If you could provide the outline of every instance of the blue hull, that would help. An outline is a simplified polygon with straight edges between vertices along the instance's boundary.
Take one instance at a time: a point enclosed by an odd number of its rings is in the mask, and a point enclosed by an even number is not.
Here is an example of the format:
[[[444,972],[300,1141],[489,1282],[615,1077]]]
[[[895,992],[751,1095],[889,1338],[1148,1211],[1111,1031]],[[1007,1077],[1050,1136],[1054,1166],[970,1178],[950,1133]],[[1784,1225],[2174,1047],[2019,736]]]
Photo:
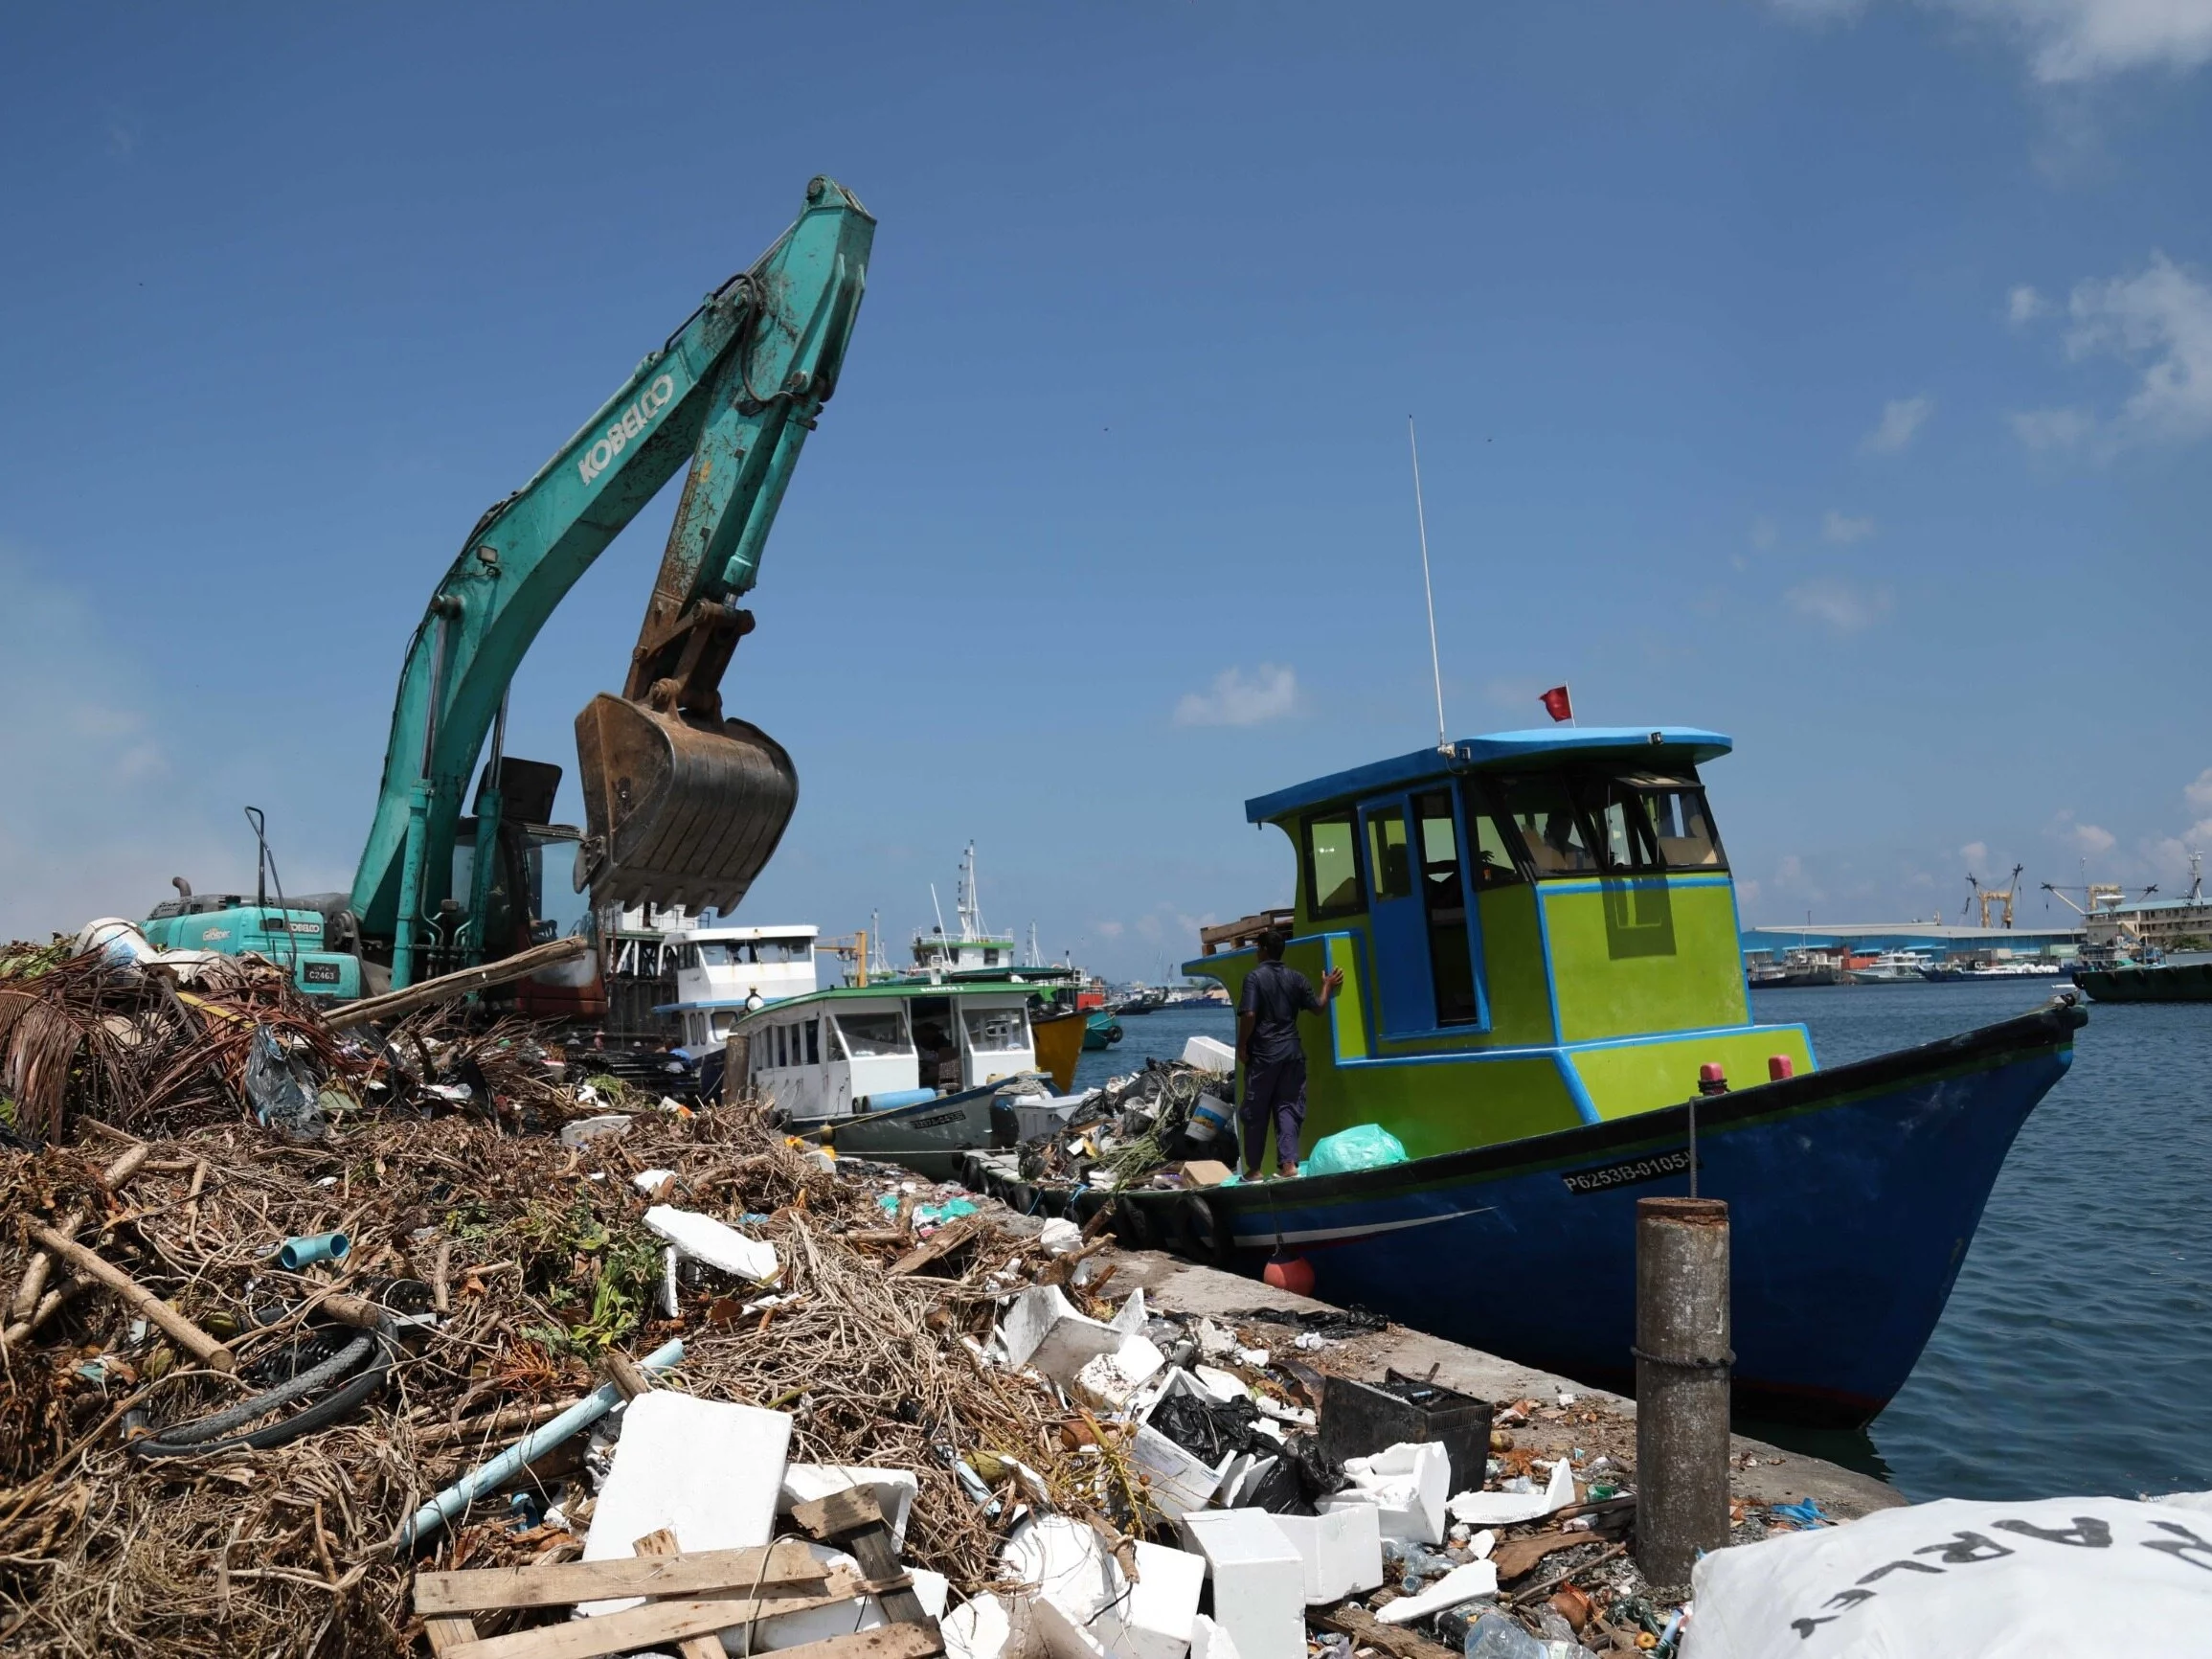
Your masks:
[[[2010,1144],[2029,1112],[2065,1071],[2082,1011],[2059,1005],[1933,1045],[1697,1102],[1699,1193],[1731,1204],[1736,1405],[1745,1414],[1855,1426],[1876,1415],[1905,1382],[1939,1317]],[[1124,1193],[1134,1213],[1117,1223],[1121,1236],[1251,1269],[1278,1250],[1303,1255],[1315,1267],[1317,1296],[1546,1370],[1625,1392],[1633,1380],[1634,1214],[1637,1198],[1688,1193],[1686,1105],[1541,1137],[1342,1175],[1215,1190],[1211,1194]]]

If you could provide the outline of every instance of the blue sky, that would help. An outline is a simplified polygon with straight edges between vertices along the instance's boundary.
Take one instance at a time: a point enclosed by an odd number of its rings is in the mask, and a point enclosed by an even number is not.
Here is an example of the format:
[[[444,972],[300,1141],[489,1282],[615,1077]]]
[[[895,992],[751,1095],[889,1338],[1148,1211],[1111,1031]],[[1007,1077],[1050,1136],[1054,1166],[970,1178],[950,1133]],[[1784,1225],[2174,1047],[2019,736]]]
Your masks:
[[[182,872],[204,889],[250,878],[242,803],[264,807],[291,887],[346,886],[369,819],[400,656],[432,585],[482,509],[523,482],[707,291],[780,234],[817,170],[849,185],[880,218],[869,293],[845,376],[781,511],[727,696],[795,753],[802,804],[748,918],[911,929],[975,838],[988,920],[1125,976],[1189,953],[1195,924],[1287,898],[1287,850],[1241,821],[1245,797],[1432,740],[1433,723],[1404,423],[1419,417],[1449,721],[1456,734],[1536,724],[1535,693],[1568,680],[1586,721],[1709,725],[1738,741],[1707,773],[1751,921],[1956,914],[1967,874],[2175,882],[2187,846],[2212,847],[2205,623],[2212,598],[2212,14],[2206,0],[1946,0],[1768,5],[785,8],[50,9],[17,19],[0,74],[0,128],[11,154],[0,282],[0,935],[145,912]],[[621,679],[674,500],[671,489],[577,587],[517,680],[511,751],[572,763],[575,711]]]

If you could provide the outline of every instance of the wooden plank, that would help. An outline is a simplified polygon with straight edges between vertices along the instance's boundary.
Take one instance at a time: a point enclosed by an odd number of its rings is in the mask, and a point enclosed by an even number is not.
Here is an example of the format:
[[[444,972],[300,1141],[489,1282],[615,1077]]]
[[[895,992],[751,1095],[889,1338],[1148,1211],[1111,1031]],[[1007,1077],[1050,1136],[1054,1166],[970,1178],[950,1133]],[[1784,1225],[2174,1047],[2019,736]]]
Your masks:
[[[425,1629],[434,1654],[442,1659],[463,1645],[477,1642],[478,1634],[471,1620],[463,1616],[445,1615],[425,1620]]]
[[[744,1625],[757,1618],[836,1604],[837,1597],[794,1601],[757,1602],[740,1599],[663,1601],[623,1611],[484,1639],[453,1648],[440,1659],[597,1659]],[[876,1659],[921,1659],[939,1650],[935,1628],[913,1632],[927,1645],[907,1644],[884,1650]],[[785,1651],[791,1654],[812,1652],[821,1644]],[[684,1557],[641,1557],[647,1563]],[[895,1625],[862,1634],[875,1635]]]
[[[768,1546],[691,1553],[673,1557],[567,1562],[536,1566],[418,1573],[415,1608],[420,1616],[557,1605],[632,1596],[694,1597],[731,1591],[823,1584],[827,1571],[798,1542],[783,1542]]]
[[[792,1519],[797,1528],[821,1541],[840,1543],[857,1559],[869,1584],[879,1586],[875,1591],[887,1618],[895,1624],[927,1627],[934,1640],[937,1628],[923,1607],[899,1559],[889,1527],[872,1488],[856,1487],[793,1507]]]
[[[591,948],[581,937],[568,937],[532,947],[500,961],[439,976],[401,989],[342,1005],[324,1012],[325,1023],[332,1029],[345,1029],[377,1020],[395,1019],[422,1008],[472,991],[528,977],[542,967],[580,958]]]
[[[937,1231],[932,1238],[902,1257],[886,1270],[887,1277],[907,1276],[939,1260],[971,1241],[991,1223],[981,1215],[961,1217]]]
[[[680,1543],[672,1530],[664,1528],[636,1540],[633,1545],[634,1554],[641,1557],[676,1557],[682,1554]],[[725,1651],[719,1636],[703,1635],[684,1638],[677,1645],[681,1659],[725,1659]]]
[[[1397,1659],[1459,1659],[1456,1650],[1420,1636],[1409,1628],[1383,1624],[1366,1609],[1346,1604],[1308,1612],[1310,1621],[1352,1638],[1356,1645],[1376,1648]]]
[[[926,1630],[916,1625],[894,1624],[780,1650],[777,1659],[925,1659],[943,1650],[933,1625]]]

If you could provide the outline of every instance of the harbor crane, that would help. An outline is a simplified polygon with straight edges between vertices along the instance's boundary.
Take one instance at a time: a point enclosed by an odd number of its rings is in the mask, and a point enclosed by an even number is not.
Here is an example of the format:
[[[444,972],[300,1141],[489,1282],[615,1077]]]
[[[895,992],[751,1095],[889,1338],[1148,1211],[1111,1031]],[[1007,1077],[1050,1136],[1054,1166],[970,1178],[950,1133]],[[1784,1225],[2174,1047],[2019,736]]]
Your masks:
[[[1978,899],[1979,913],[1979,927],[1989,929],[1992,905],[2001,901],[2001,926],[2009,931],[2014,925],[2014,902],[2019,877],[2025,866],[2016,862],[2003,888],[1986,886],[1971,871],[1965,877],[1971,891],[1969,900],[1962,906],[1961,922],[1965,921]]]
[[[2125,891],[2119,883],[2056,884],[2041,883],[2042,890],[2054,896],[2085,919],[2119,908],[2125,901]],[[2153,883],[2142,889],[2138,898],[2147,898],[2159,893],[2158,885]],[[2077,902],[2069,895],[2078,892],[2084,894],[2086,902]]]

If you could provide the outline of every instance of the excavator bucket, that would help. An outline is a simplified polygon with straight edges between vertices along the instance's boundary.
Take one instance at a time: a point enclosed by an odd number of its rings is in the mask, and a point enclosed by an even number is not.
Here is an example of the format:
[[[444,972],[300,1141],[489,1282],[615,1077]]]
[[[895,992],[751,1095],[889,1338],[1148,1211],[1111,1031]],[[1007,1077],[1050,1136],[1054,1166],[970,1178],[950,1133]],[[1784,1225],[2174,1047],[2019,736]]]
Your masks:
[[[576,718],[576,732],[588,830],[576,886],[590,885],[595,905],[653,903],[732,911],[773,853],[796,806],[798,782],[791,759],[782,746],[748,721],[692,719],[602,693]]]

